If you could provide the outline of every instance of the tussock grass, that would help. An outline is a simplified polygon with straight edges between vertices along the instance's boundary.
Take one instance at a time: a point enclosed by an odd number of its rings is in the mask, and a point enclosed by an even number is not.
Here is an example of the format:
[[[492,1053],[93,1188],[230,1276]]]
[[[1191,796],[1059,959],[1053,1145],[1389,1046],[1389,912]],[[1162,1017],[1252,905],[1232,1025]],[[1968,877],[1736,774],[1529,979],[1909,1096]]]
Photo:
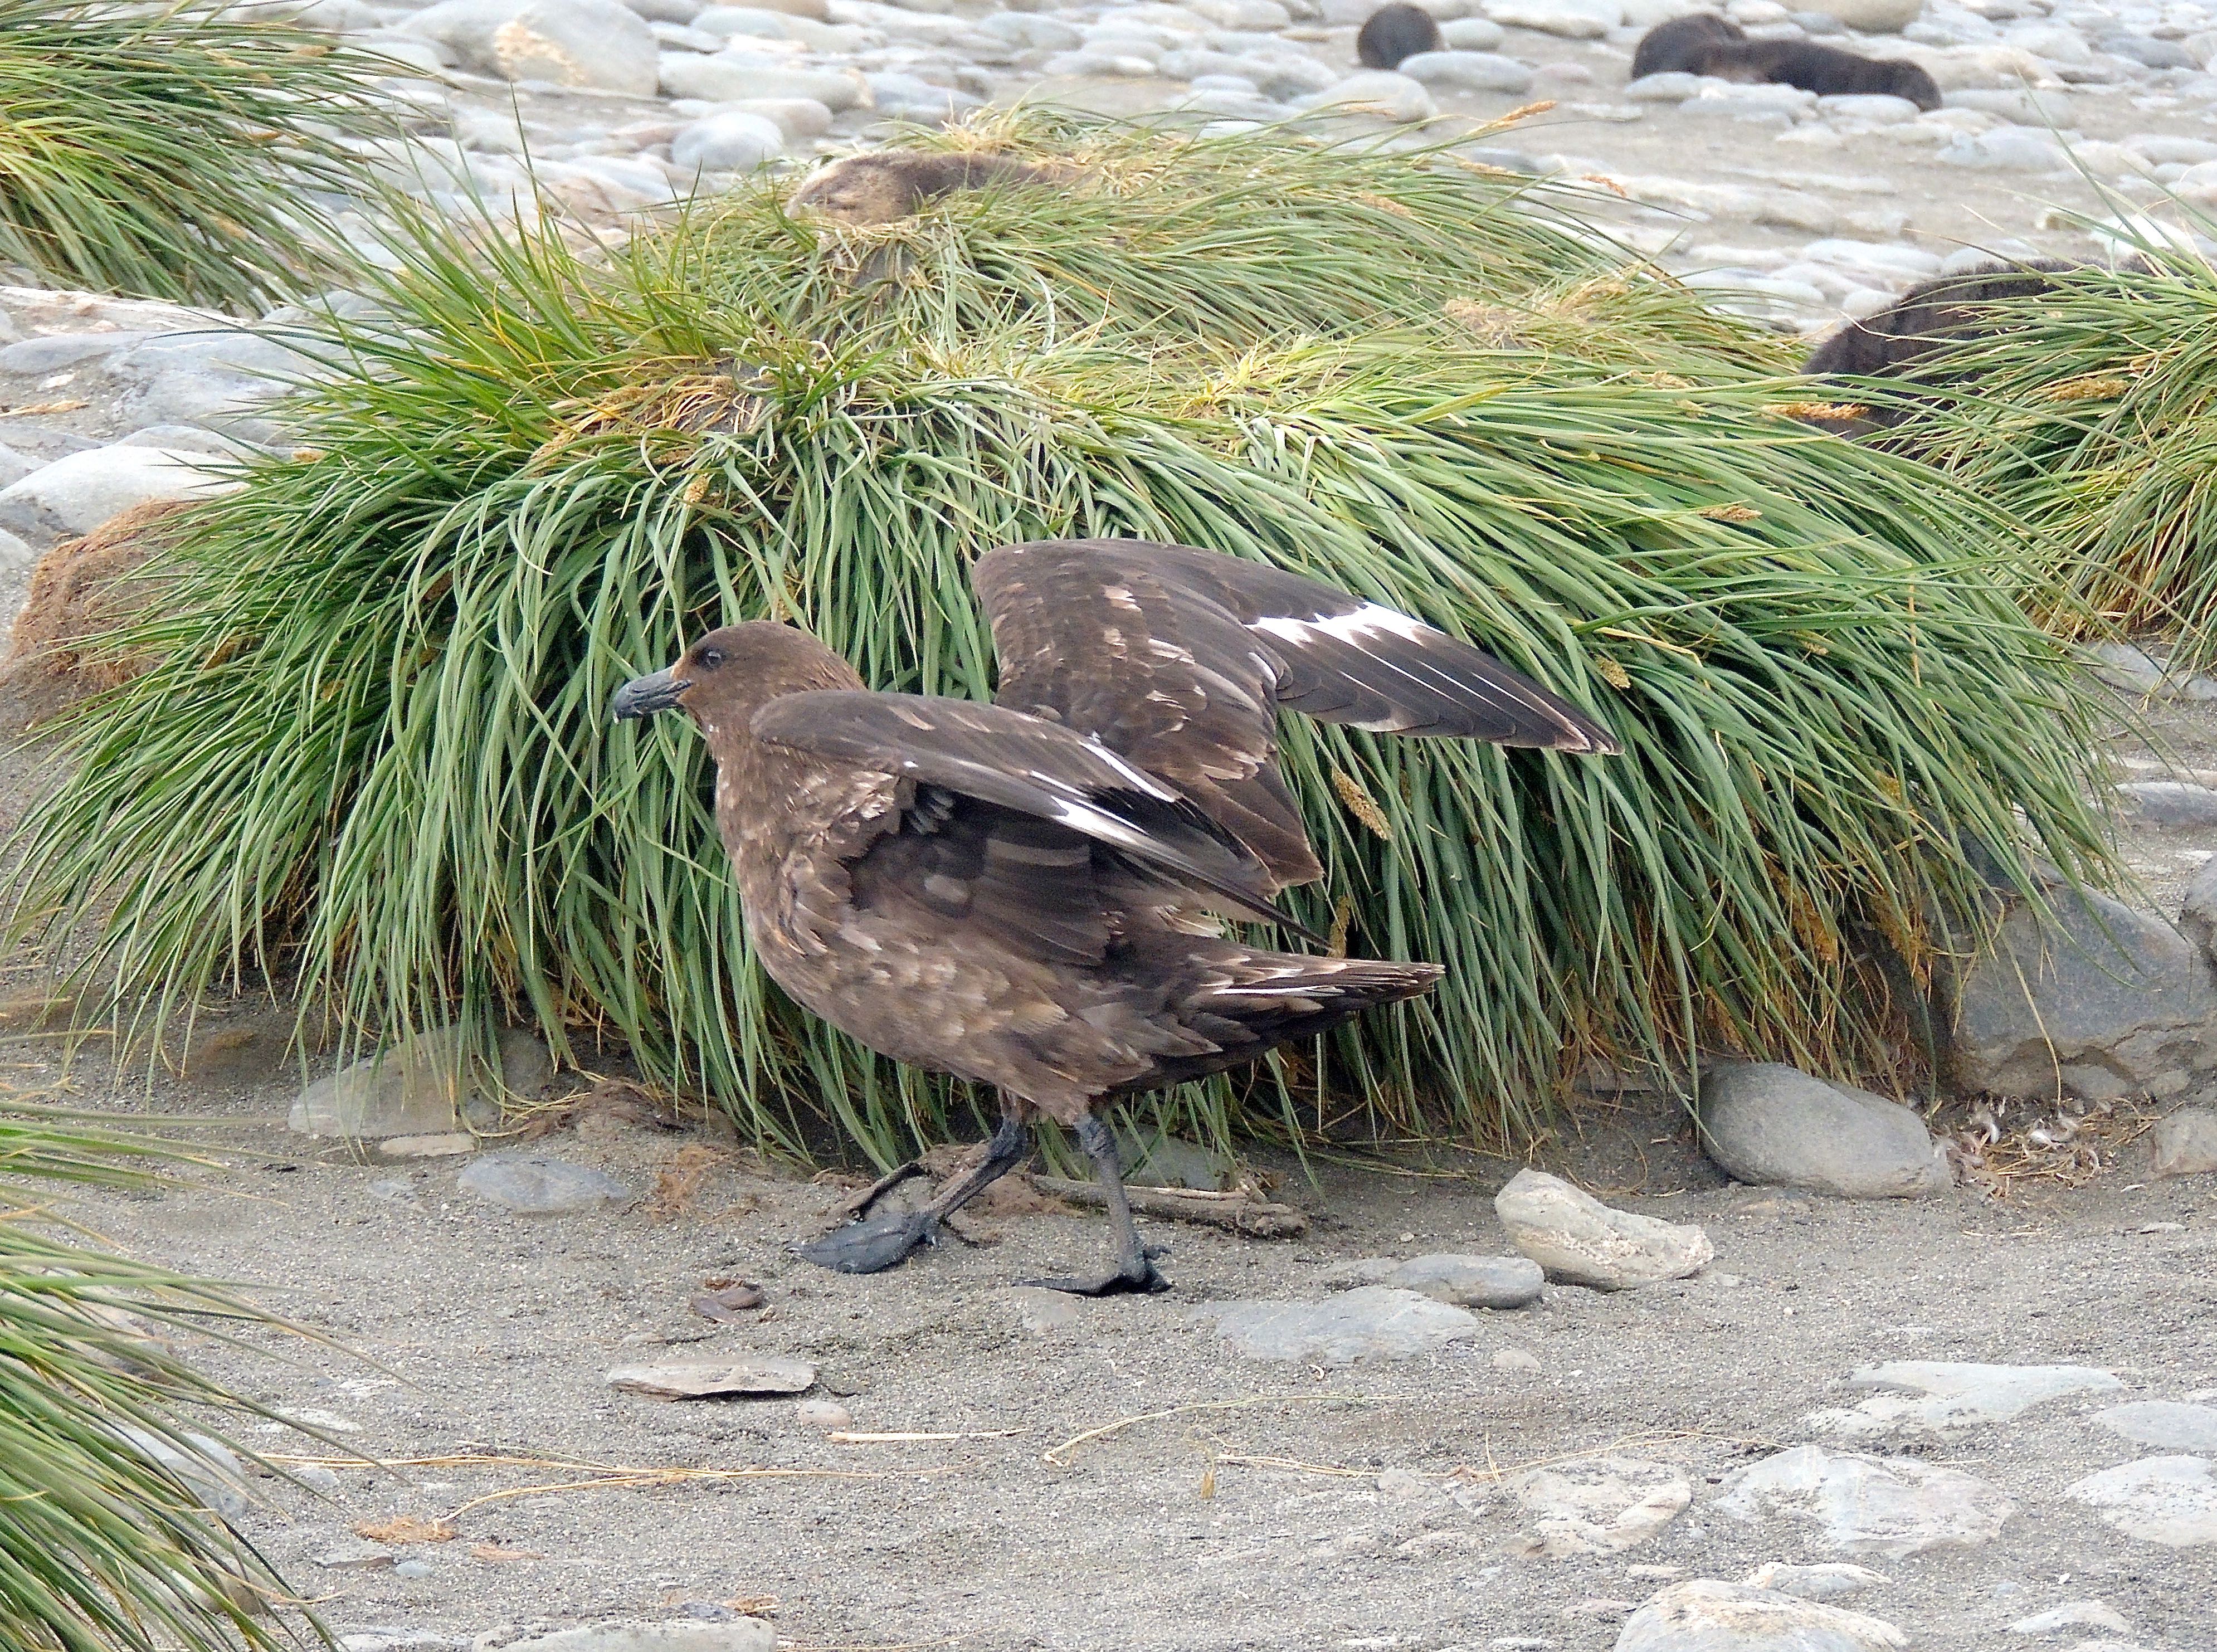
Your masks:
[[[1896,1026],[1874,959],[1922,971],[1936,918],[1973,912],[1979,843],[2020,877],[2028,843],[2074,872],[2099,870],[2101,833],[2079,798],[2092,745],[2060,652],[2014,607],[2009,525],[1918,465],[1807,430],[1773,408],[1787,386],[1752,375],[1773,347],[1566,231],[1554,204],[1432,158],[1330,152],[1250,135],[1201,140],[1160,169],[1117,238],[1016,190],[954,200],[886,231],[817,233],[767,194],[695,217],[596,268],[539,237],[452,254],[427,226],[378,330],[335,323],[321,346],[347,367],[302,409],[312,454],[256,465],[245,489],[198,509],[176,558],[176,595],[130,639],[166,662],[86,710],[72,730],[77,767],[22,828],[21,922],[91,929],[86,968],[179,1006],[209,983],[281,975],[381,1028],[522,1016],[571,1051],[614,1032],[664,1082],[720,1098],[759,1138],[800,1145],[832,1119],[881,1157],[942,1129],[945,1095],[799,1014],[750,968],[689,730],[608,724],[608,693],[710,624],[770,613],[810,625],[881,687],[985,694],[991,655],[966,583],[969,561],[1002,541],[1076,532],[1178,539],[1293,566],[1453,627],[1604,717],[1629,752],[1599,763],[1288,725],[1288,767],[1331,873],[1302,911],[1358,950],[1445,961],[1442,993],[1284,1062],[1247,1118],[1314,1132],[1386,1125],[1513,1132],[1590,1052],[1670,1066],[1707,1044],[1838,1068],[1890,1058]],[[1436,228],[1419,242],[1315,233],[1359,194]],[[1551,317],[1549,339],[1504,348],[1448,299]],[[1138,140],[1021,126],[990,140],[1048,154]],[[1221,1131],[1231,1090],[1189,1093],[1185,1126]],[[1277,258],[1248,237],[1274,199]]]
[[[367,83],[371,74],[404,71],[299,26],[194,3],[149,8],[83,4],[81,0],[0,0],[0,257],[55,284],[244,310],[329,277],[336,238],[322,231],[303,190],[354,188],[360,175],[345,139],[382,128]]]
[[[2217,274],[2203,258],[2146,243],[2136,253],[2143,266],[2060,274],[2051,294],[1994,305],[1992,335],[1947,348],[1911,381],[1933,385],[1934,403],[1900,433],[1970,486],[2004,502],[2034,526],[2063,597],[2047,617],[2060,631],[2078,636],[2097,625],[2175,632],[2194,661],[2217,659]]]
[[[299,1645],[310,1637],[287,1630],[269,1610],[290,1596],[248,1544],[208,1512],[149,1447],[151,1441],[191,1454],[183,1414],[243,1410],[242,1403],[171,1352],[170,1341],[262,1318],[221,1288],[68,1242],[37,1187],[42,1180],[126,1186],[143,1180],[160,1147],[35,1112],[0,1116],[0,1644],[29,1652],[196,1652]]]

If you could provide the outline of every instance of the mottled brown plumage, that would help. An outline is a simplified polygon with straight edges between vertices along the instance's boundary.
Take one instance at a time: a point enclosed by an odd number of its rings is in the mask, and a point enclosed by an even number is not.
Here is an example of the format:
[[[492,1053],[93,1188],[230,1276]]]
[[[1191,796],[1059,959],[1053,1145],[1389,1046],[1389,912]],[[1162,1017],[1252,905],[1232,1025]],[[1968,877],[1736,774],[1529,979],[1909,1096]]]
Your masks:
[[[938,1221],[1022,1156],[1031,1109],[1075,1127],[1109,1192],[1120,1241],[1116,1270],[1069,1289],[1160,1289],[1123,1205],[1113,1144],[1091,1110],[1101,1099],[1217,1073],[1434,984],[1437,965],[1291,955],[1240,944],[1196,922],[1197,907],[1294,925],[1270,904],[1277,889],[1320,875],[1275,761],[1277,707],[1380,731],[1461,736],[1579,752],[1615,749],[1598,724],[1493,660],[1406,616],[1275,570],[1201,550],[1129,541],[1054,541],[1003,548],[973,571],[1004,668],[997,704],[868,693],[848,663],[798,629],[756,621],[708,633],[671,669],[625,686],[614,709],[622,718],[681,706],[697,720],[717,764],[716,820],[735,870],[750,941],[765,970],[802,1005],[886,1055],[999,1088],[1004,1122],[981,1164],[913,1216],[880,1216],[831,1235],[802,1254],[843,1271],[877,1271],[932,1238]]]

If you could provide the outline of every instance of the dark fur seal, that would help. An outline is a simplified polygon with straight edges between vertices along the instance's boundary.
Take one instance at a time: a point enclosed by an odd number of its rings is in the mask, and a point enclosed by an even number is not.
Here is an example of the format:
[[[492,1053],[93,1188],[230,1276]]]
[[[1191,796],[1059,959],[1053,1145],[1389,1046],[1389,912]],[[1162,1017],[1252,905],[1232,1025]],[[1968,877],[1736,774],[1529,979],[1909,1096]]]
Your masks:
[[[855,156],[837,161],[812,177],[792,197],[790,206],[856,227],[888,224],[912,215],[933,200],[952,193],[991,187],[1057,182],[1059,176],[1049,168],[1008,157],[982,153],[895,151]]]
[[[1693,13],[1670,19],[1650,29],[1638,44],[1629,76],[1634,79],[1664,72],[1707,73],[1700,65],[1713,49],[1745,42],[1742,30],[1726,19],[1707,13]]]
[[[1357,37],[1357,56],[1362,66],[1375,70],[1394,70],[1409,57],[1444,49],[1444,40],[1433,16],[1413,5],[1397,3],[1382,7],[1365,22]]]
[[[1812,375],[1894,376],[1948,342],[1978,336],[1987,328],[1987,308],[1998,302],[2039,296],[2054,289],[2054,275],[2078,267],[2061,261],[2030,260],[2021,262],[1990,264],[1917,284],[1893,304],[1862,320],[1850,323],[1824,340],[1809,358],[1803,371]]]
[[[1632,77],[1677,71],[1747,83],[1782,83],[1824,96],[1880,95],[1905,98],[1923,110],[1937,109],[1942,101],[1940,90],[1923,67],[1904,59],[1868,59],[1832,46],[1801,40],[1751,40],[1730,21],[1701,13],[1673,19],[1650,30],[1635,52]]]
[[[1916,284],[1893,304],[1868,317],[1846,324],[1821,342],[1805,363],[1804,372],[1813,377],[1911,378],[1935,386],[1953,381],[1950,374],[1916,370],[1949,346],[1991,335],[1994,329],[1990,307],[1998,303],[2041,296],[2056,290],[2055,276],[2083,267],[2062,261],[2029,260],[2016,262],[1995,262]],[[1843,416],[1815,421],[1843,435],[1865,435],[1900,425],[1914,410],[1905,401],[1888,405],[1856,406]]]

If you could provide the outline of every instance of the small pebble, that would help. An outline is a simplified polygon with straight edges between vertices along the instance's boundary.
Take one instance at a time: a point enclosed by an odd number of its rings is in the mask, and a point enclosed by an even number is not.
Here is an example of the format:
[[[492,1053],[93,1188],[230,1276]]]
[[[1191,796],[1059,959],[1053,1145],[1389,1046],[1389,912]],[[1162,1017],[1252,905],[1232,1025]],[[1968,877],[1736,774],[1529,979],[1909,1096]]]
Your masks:
[[[811,1398],[797,1402],[794,1409],[796,1421],[803,1426],[827,1430],[843,1430],[852,1427],[854,1419],[848,1408],[831,1399]]]

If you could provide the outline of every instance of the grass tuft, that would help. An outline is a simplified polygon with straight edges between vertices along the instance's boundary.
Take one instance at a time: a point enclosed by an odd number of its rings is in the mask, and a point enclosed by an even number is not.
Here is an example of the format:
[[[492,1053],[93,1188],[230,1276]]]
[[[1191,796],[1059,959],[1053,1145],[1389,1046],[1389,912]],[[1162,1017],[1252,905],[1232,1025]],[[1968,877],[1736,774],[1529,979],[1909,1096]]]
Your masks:
[[[1944,348],[1910,382],[1931,385],[1932,404],[1901,432],[1968,485],[2004,502],[2033,526],[2061,596],[2048,618],[2065,634],[2082,635],[2098,626],[2175,632],[2192,661],[2217,660],[2217,273],[2203,258],[2149,241],[2134,249],[2143,266],[2060,273],[2049,294],[1992,305],[1991,335]]]
[[[1191,141],[1034,120],[951,139],[1074,159],[1092,187],[954,197],[897,226],[840,231],[793,217],[775,188],[695,216],[595,267],[543,236],[456,251],[426,224],[375,327],[334,322],[319,346],[347,367],[301,406],[303,455],[253,465],[244,489],[195,510],[174,564],[176,595],[129,641],[164,662],[80,714],[72,773],[21,829],[20,923],[91,934],[84,968],[176,1008],[210,983],[283,977],[377,1028],[533,1020],[571,1055],[613,1033],[663,1082],[719,1098],[757,1139],[800,1149],[835,1123],[881,1159],[944,1131],[947,1094],[796,1013],[750,967],[690,732],[608,723],[608,693],[709,625],[767,614],[808,624],[879,687],[985,695],[993,670],[966,570],[997,543],[1074,532],[1183,539],[1304,570],[1457,630],[1603,717],[1628,748],[1610,762],[1390,739],[1288,722],[1286,764],[1331,874],[1298,903],[1355,951],[1445,962],[1442,991],[1271,1069],[1243,1116],[1288,1131],[1522,1131],[1588,1056],[1681,1069],[1696,1048],[1741,1049],[1837,1070],[1891,1061],[1900,1027],[1880,977],[1925,967],[1939,920],[1971,918],[1985,849],[2019,879],[2032,847],[2075,873],[2101,870],[2103,834],[2081,798],[2093,744],[2065,661],[2015,607],[2012,526],[1921,467],[1778,416],[1775,345],[1578,231],[1566,204],[1434,157],[1354,153],[1250,133]],[[1448,305],[1556,317],[1547,338],[1504,348]],[[1174,1105],[1183,1127],[1221,1133],[1239,1094],[1220,1083]]]
[[[361,175],[346,140],[384,127],[369,86],[371,76],[407,71],[306,28],[201,5],[116,7],[71,0],[0,0],[0,258],[57,284],[241,310],[315,286],[332,274],[337,237],[321,225],[309,192],[355,188]]]
[[[250,1409],[172,1353],[170,1341],[265,1317],[219,1287],[75,1243],[38,1195],[38,1182],[136,1186],[166,1150],[33,1109],[0,1116],[0,1645],[36,1652],[255,1652],[300,1643],[305,1636],[271,1614],[291,1596],[252,1546],[208,1510],[160,1452],[197,1453],[182,1417]],[[308,1618],[298,1628],[319,1638],[321,1628]]]

